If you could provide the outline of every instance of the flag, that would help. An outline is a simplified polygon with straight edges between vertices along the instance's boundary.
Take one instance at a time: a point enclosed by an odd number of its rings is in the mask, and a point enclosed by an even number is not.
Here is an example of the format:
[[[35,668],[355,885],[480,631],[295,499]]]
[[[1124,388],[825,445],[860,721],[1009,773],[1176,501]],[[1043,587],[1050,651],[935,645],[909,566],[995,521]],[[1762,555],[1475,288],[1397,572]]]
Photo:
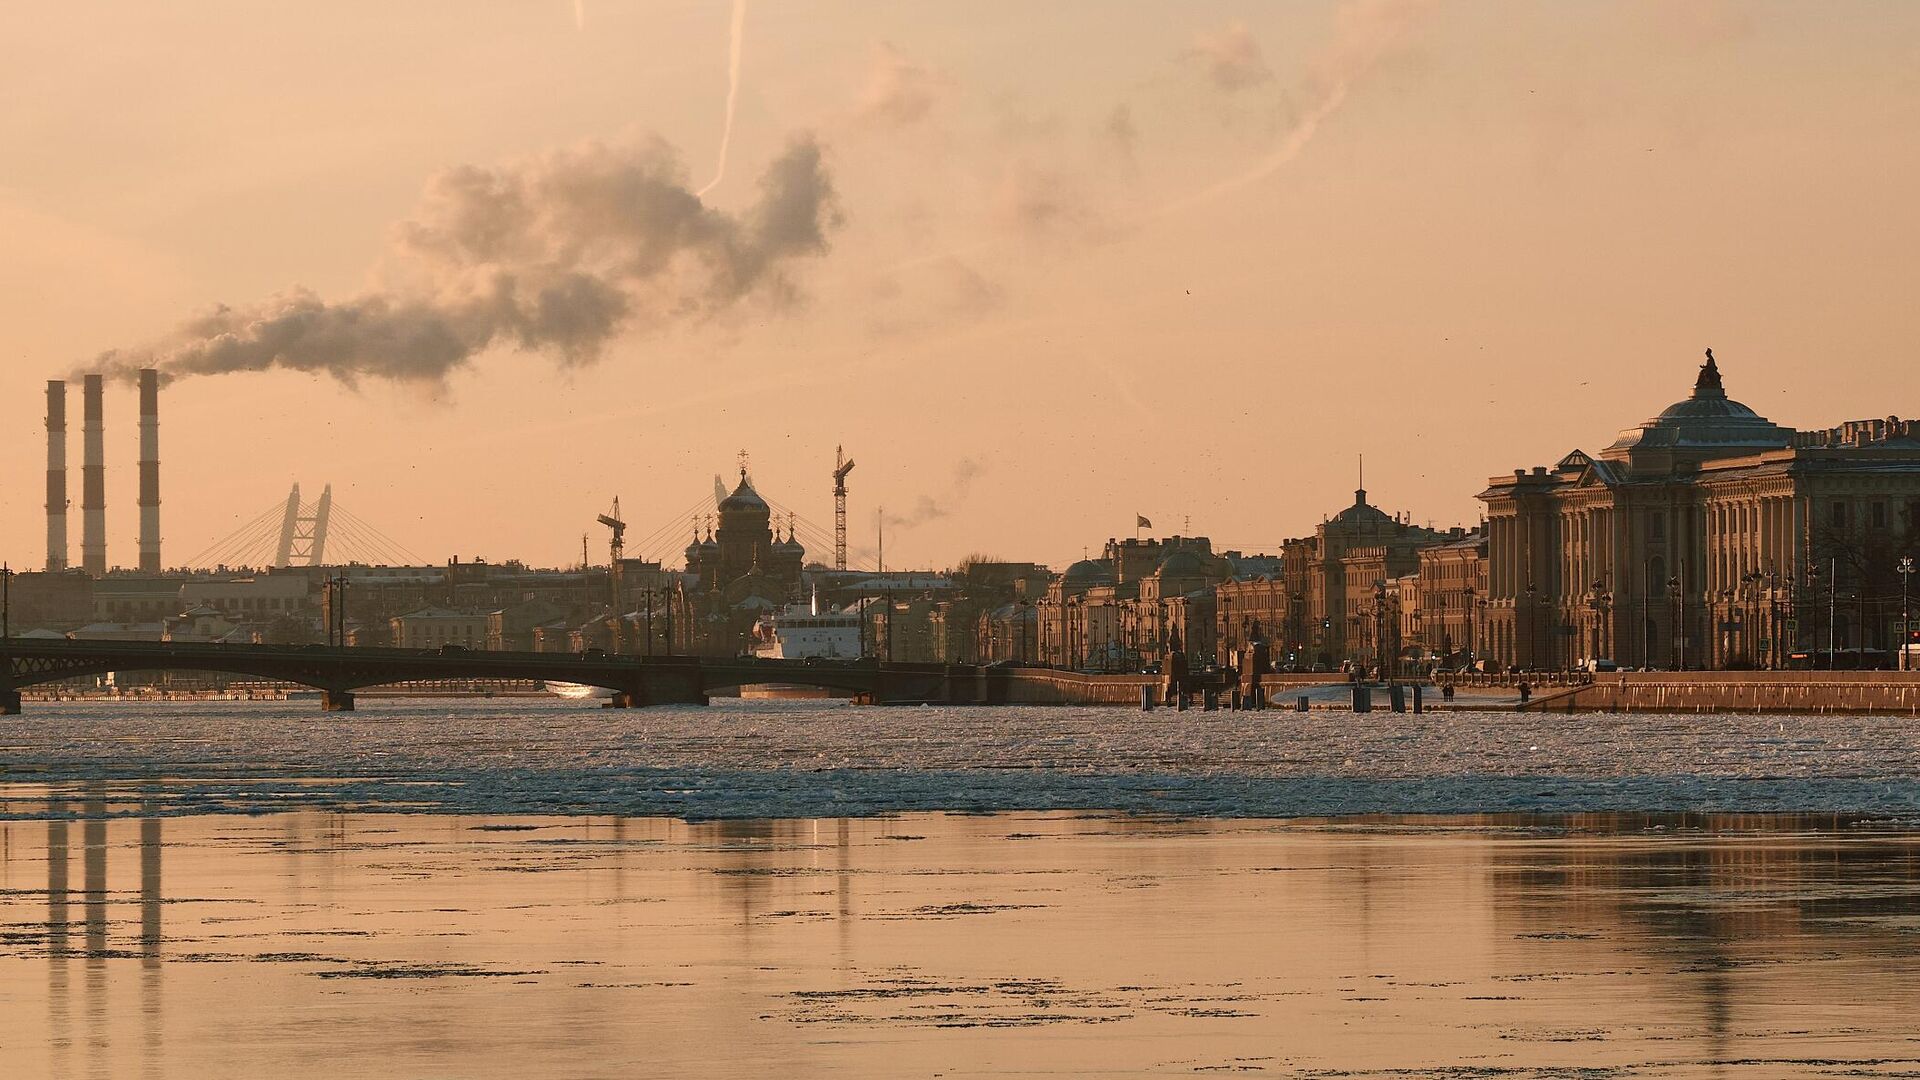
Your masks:
[[[1137,519],[1137,528],[1145,529],[1153,527],[1151,521],[1144,516],[1136,515]]]

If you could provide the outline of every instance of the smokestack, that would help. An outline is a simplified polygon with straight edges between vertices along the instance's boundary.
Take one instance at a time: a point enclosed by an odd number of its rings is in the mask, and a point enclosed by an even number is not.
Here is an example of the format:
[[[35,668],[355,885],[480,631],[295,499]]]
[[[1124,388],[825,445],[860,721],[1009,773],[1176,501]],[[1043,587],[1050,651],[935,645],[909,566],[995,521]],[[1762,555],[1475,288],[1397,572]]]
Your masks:
[[[47,385],[47,497],[46,501],[47,541],[46,570],[50,572],[64,571],[68,565],[67,486],[67,469],[66,458],[67,438],[65,382],[60,380],[50,380]]]
[[[162,571],[160,528],[159,464],[158,443],[158,371],[150,368],[139,371],[140,419],[139,503],[139,569],[144,573],[158,573]]]
[[[105,576],[107,563],[104,481],[103,376],[99,374],[84,375],[83,392],[83,538],[82,542],[83,568],[89,575],[98,578]]]

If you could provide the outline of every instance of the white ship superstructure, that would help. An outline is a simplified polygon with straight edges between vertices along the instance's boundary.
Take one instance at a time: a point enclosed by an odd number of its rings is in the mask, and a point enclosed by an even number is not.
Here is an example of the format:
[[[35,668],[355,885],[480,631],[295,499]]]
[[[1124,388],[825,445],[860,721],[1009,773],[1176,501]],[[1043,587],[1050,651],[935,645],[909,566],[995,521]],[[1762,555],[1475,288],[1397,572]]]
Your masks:
[[[855,611],[845,610],[821,612],[817,593],[809,604],[793,604],[762,619],[755,629],[754,655],[768,659],[857,658],[861,655],[860,615]]]

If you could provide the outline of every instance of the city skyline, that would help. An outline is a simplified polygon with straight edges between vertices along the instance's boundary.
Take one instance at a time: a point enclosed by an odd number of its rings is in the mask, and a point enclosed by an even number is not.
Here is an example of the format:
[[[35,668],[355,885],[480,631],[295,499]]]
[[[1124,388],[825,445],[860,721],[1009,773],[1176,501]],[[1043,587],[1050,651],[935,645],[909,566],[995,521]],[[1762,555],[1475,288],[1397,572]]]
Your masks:
[[[97,49],[51,48],[9,73],[12,140],[39,148],[0,192],[0,216],[19,240],[0,260],[7,326],[0,554],[18,569],[41,563],[41,389],[110,350],[140,350],[217,302],[245,312],[297,284],[334,303],[391,287],[393,224],[432,219],[431,179],[461,164],[524,177],[524,162],[577,161],[584,141],[670,145],[658,168],[710,208],[749,229],[767,169],[809,136],[833,190],[820,247],[782,246],[777,286],[609,335],[592,365],[488,347],[441,382],[278,373],[179,378],[163,391],[164,535],[171,565],[302,484],[333,483],[342,502],[422,554],[573,562],[581,533],[617,494],[641,534],[695,499],[748,448],[760,488],[819,524],[829,522],[832,448],[856,455],[852,515],[856,549],[887,506],[889,565],[943,566],[975,551],[1064,565],[1142,515],[1229,547],[1269,551],[1345,504],[1362,451],[1377,501],[1442,527],[1476,522],[1484,477],[1582,445],[1591,452],[1680,394],[1709,344],[1757,410],[1789,428],[1899,414],[1916,256],[1898,243],[1917,213],[1898,184],[1920,157],[1920,88],[1903,62],[1920,16],[1883,6],[1612,5],[1514,13],[1476,5],[1366,4],[1100,12],[1063,5],[1007,24],[953,25],[951,15],[849,7],[811,19],[767,5],[746,8],[737,114],[723,137],[730,28],[726,4],[608,11],[592,3],[463,17],[457,56],[422,48],[456,16],[452,7],[342,9],[314,36],[296,15],[32,12],[28,32]],[[135,562],[135,395],[116,384],[106,404],[111,561]],[[521,74],[454,93],[456,66],[476,62]],[[354,55],[350,85],[326,63],[341,48]],[[213,65],[215,43],[245,59]]]

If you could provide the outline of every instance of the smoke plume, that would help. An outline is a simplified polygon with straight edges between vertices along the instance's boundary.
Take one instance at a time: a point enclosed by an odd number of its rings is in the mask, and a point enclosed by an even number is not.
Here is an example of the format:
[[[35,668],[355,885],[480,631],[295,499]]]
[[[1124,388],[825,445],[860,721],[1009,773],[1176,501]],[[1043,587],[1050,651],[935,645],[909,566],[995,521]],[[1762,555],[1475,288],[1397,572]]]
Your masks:
[[[911,510],[904,514],[889,511],[882,516],[888,527],[910,528],[948,517],[967,497],[973,483],[985,470],[985,466],[971,458],[963,458],[955,466],[949,492],[940,500],[928,495],[918,496]]]
[[[616,335],[629,328],[653,330],[707,320],[753,298],[789,301],[796,292],[785,272],[790,261],[823,254],[840,214],[819,144],[806,135],[794,141],[761,177],[757,202],[735,215],[703,205],[672,148],[657,138],[619,145],[596,142],[501,167],[462,166],[431,180],[415,215],[396,228],[392,249],[373,275],[374,286],[357,297],[331,302],[302,287],[241,307],[221,306],[193,318],[149,346],[106,353],[85,369],[125,376],[150,365],[173,377],[282,369],[326,374],[350,385],[363,378],[437,383],[490,347],[504,346],[574,365],[593,362]]]

